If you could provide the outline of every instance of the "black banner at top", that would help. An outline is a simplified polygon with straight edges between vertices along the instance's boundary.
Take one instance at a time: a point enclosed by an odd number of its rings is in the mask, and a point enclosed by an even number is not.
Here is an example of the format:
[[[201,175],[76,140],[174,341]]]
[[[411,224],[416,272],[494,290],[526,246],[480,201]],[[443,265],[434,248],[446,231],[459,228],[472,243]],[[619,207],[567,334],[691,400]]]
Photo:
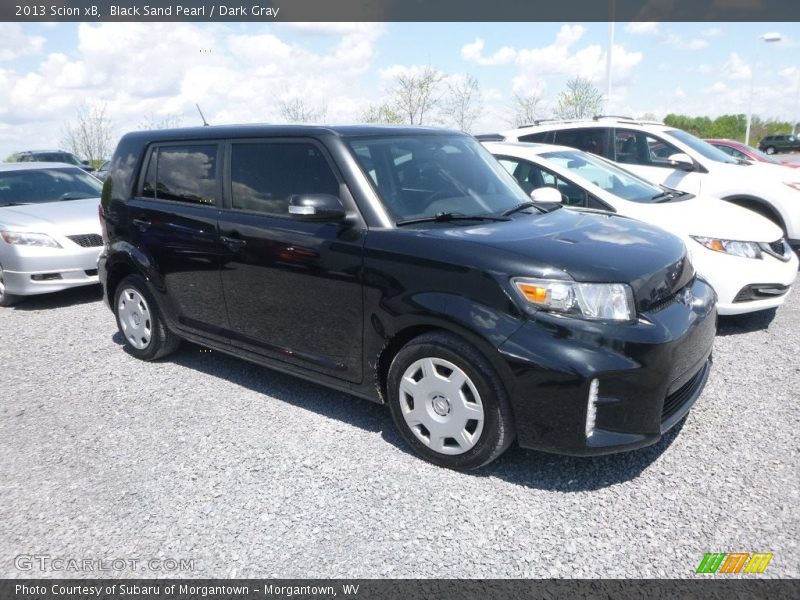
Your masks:
[[[800,2],[796,0],[3,0],[0,4],[0,21],[52,22],[56,21],[91,22],[127,21],[142,22],[184,21],[289,22],[344,22],[348,21],[387,22],[469,22],[609,21],[626,22],[634,21],[783,22],[800,21]]]

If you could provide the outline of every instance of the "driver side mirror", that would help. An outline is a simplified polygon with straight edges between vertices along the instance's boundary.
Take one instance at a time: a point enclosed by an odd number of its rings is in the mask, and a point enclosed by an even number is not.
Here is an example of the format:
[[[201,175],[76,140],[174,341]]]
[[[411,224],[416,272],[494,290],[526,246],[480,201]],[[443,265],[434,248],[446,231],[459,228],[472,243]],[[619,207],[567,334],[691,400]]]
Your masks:
[[[300,195],[293,195],[290,199],[288,209],[289,214],[294,218],[298,220],[311,221],[340,221],[344,220],[346,216],[346,212],[339,198],[329,194],[304,194]]]
[[[90,164],[89,160],[82,160],[81,163],[84,166],[90,166]]]
[[[563,197],[560,191],[553,187],[546,186],[534,189],[530,194],[532,201],[544,203],[563,203]]]
[[[694,162],[691,157],[684,153],[676,153],[669,156],[668,160],[672,167],[686,171],[695,171],[695,166]]]

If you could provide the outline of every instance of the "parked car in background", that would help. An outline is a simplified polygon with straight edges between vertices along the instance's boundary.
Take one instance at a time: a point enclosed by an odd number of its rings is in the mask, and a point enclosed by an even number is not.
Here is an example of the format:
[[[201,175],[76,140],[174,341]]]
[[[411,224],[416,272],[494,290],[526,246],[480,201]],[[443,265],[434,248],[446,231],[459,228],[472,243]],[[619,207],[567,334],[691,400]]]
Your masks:
[[[81,160],[72,153],[62,150],[31,150],[17,153],[16,158],[17,162],[44,162],[63,163],[77,166],[88,172],[92,172],[95,170],[91,165],[88,160]]]
[[[792,162],[782,161],[757,149],[740,142],[727,139],[706,139],[705,141],[727,154],[735,159],[755,162],[759,162],[792,168],[796,168],[800,167],[800,162]]]
[[[800,151],[800,138],[793,135],[770,135],[763,138],[758,144],[758,148],[768,154],[773,154],[781,152],[787,152]]]
[[[718,312],[723,315],[738,314],[776,308],[784,302],[797,275],[799,259],[783,239],[781,229],[769,220],[748,210],[712,197],[702,197],[652,184],[607,159],[571,148],[539,144],[484,142],[485,146],[526,191],[535,195],[549,189],[557,190],[557,199],[569,207],[610,211],[662,227],[684,240],[698,274],[713,286],[718,296]]]
[[[778,225],[793,248],[800,249],[800,171],[758,163],[743,163],[691,134],[660,123],[639,121],[620,117],[596,117],[595,119],[568,121],[539,121],[533,125],[501,133],[505,141],[537,142],[567,146],[594,153],[624,165],[625,169],[630,170],[648,180],[697,195],[715,196],[762,214]]]
[[[423,128],[367,126],[255,126],[251,125],[137,132],[124,135],[115,152],[101,207],[107,244],[98,264],[106,296],[129,352],[145,361],[168,355],[182,338],[388,405],[401,434],[415,451],[435,464],[457,469],[474,469],[498,457],[516,437],[523,447],[573,454],[603,454],[652,444],[686,415],[708,379],[716,318],[715,293],[695,272],[680,239],[656,227],[615,215],[575,213],[557,205],[534,205],[518,184],[476,140],[460,132]]]
[[[26,296],[59,291],[68,288],[98,283],[97,260],[102,242],[98,212],[102,183],[76,166],[60,163],[1,163],[0,168],[0,306],[9,306]]]

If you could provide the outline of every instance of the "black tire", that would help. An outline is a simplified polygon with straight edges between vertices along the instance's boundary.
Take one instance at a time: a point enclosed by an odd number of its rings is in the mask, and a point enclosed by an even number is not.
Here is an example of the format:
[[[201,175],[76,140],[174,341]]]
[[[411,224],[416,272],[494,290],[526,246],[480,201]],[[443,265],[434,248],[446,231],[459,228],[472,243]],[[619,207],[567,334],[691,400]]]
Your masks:
[[[776,148],[773,146],[767,146],[765,150],[766,154],[771,155],[775,154],[776,152]]]
[[[492,366],[482,353],[459,337],[443,332],[436,332],[422,335],[408,342],[395,356],[390,366],[387,379],[387,397],[393,419],[402,436],[415,452],[428,461],[443,467],[463,471],[476,469],[493,461],[507,449],[515,438],[515,430],[512,410],[505,387]],[[447,362],[457,367],[468,379],[460,388],[459,397],[472,396],[471,401],[477,401],[483,412],[482,424],[468,420],[465,431],[472,434],[474,446],[458,454],[443,453],[432,448],[434,434],[422,424],[416,425],[416,434],[403,415],[413,404],[413,398],[404,391],[402,400],[400,385],[407,370],[427,358]],[[447,414],[436,416],[433,395],[426,395],[425,405],[426,419],[447,419],[451,417],[449,400],[446,407]],[[453,438],[439,438],[453,442],[443,451],[460,452],[459,442]],[[464,418],[454,404],[452,416],[455,420]],[[424,436],[428,430],[428,442],[424,443],[418,436]],[[470,382],[478,394],[475,398],[469,386]],[[475,431],[468,432],[471,425]]]
[[[13,295],[5,293],[5,285],[2,267],[0,265],[0,307],[9,307],[20,301],[23,296]]]
[[[181,339],[167,327],[160,314],[160,310],[154,298],[150,293],[144,280],[140,275],[135,274],[127,276],[120,281],[115,291],[113,310],[116,317],[118,328],[124,340],[127,351],[134,356],[143,360],[150,361],[165,357],[176,350],[180,344]],[[136,313],[139,317],[136,327],[140,324],[149,331],[149,335],[145,336],[134,335],[131,328],[134,324],[128,320],[133,316],[126,314],[125,303],[129,302],[133,303],[134,298],[138,306],[144,309]]]

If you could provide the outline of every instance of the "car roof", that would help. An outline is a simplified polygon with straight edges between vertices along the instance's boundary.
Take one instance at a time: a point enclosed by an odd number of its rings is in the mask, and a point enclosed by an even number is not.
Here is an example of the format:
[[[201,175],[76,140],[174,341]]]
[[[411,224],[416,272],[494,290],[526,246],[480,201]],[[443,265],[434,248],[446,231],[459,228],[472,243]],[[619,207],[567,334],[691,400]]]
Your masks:
[[[69,151],[60,149],[39,149],[35,150],[26,150],[15,153],[18,155],[27,154],[50,153],[56,153],[73,154]]]
[[[717,143],[730,145],[743,147],[746,145],[741,142],[725,138],[704,138],[704,141],[711,143]]]
[[[0,163],[0,172],[4,172],[30,170],[52,169],[57,168],[61,169],[66,168],[83,171],[76,165],[58,162],[14,162],[10,163]]]
[[[336,125],[282,124],[278,125],[266,124],[238,124],[232,125],[205,126],[157,130],[146,130],[127,133],[124,137],[169,141],[205,139],[270,136],[283,136],[292,137],[299,136],[332,135],[345,138],[354,137],[450,134],[455,135],[467,135],[460,131],[422,126],[392,125]]]
[[[485,147],[490,148],[506,148],[520,151],[536,155],[548,152],[566,151],[581,152],[575,148],[561,145],[538,143],[507,141],[509,142],[493,141],[482,142]]]
[[[661,122],[645,121],[620,117],[613,117],[609,116],[586,119],[564,120],[546,120],[536,121],[532,124],[503,132],[502,135],[517,137],[531,133],[559,130],[617,126],[648,131],[666,131],[675,129]]]

